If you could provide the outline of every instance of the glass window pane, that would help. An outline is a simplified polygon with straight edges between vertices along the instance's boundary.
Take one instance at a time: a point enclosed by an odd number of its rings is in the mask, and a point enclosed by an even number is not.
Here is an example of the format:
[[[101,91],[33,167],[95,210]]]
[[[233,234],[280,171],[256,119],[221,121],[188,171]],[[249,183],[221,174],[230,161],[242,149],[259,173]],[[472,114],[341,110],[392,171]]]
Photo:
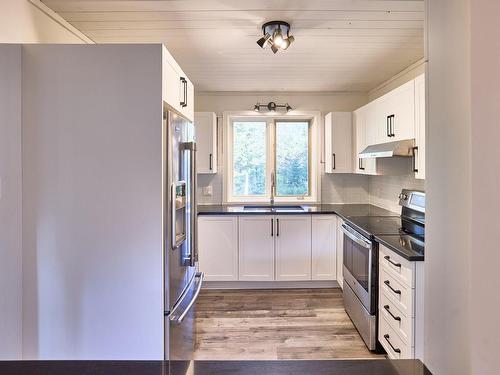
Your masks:
[[[233,196],[266,195],[266,130],[267,126],[266,122],[233,122]]]
[[[309,122],[276,122],[276,192],[278,196],[290,196],[309,195]]]

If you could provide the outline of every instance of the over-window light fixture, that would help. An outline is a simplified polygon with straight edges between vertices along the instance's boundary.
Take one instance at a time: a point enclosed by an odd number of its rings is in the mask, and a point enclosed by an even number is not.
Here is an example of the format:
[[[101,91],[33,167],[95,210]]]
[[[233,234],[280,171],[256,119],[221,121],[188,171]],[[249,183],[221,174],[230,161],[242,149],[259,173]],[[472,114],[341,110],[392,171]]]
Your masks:
[[[257,112],[262,112],[260,111],[269,112],[274,112],[278,109],[282,109],[286,111],[287,112],[288,112],[293,109],[292,108],[288,103],[284,104],[277,104],[274,102],[269,102],[268,104],[264,104],[256,103],[253,109]]]
[[[294,40],[294,37],[290,33],[290,24],[286,22],[282,21],[272,21],[265,23],[262,27],[263,37],[258,40],[257,43],[261,48],[265,48],[268,45],[270,45],[272,52],[277,53],[279,49],[286,50]]]

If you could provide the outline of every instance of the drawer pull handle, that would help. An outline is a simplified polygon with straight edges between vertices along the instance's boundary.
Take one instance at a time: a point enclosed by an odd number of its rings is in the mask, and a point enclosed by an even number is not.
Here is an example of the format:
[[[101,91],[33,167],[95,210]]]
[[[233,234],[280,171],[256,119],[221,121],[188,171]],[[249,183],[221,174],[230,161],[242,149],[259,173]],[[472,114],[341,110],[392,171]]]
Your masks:
[[[389,305],[385,305],[383,306],[384,308],[393,319],[400,322],[401,321],[401,317],[397,316],[394,315],[390,310],[390,309]]]
[[[395,293],[401,295],[401,290],[397,290],[395,289],[391,286],[389,281],[387,280],[385,280],[384,283],[387,287]]]
[[[400,354],[401,352],[402,351],[398,348],[395,348],[391,342],[390,342],[389,338],[390,338],[389,334],[385,334],[384,337],[384,338],[390,346],[392,350],[396,353]]]
[[[391,260],[390,256],[384,256],[384,260],[385,259],[391,264],[396,267],[401,268],[401,264],[399,263],[395,263],[395,262]]]

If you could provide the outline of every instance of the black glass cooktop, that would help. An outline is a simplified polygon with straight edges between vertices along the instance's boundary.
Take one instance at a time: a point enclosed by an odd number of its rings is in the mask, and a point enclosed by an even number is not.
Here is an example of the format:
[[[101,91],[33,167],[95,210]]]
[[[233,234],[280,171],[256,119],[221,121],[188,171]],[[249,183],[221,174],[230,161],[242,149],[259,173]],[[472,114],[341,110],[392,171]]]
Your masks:
[[[397,235],[402,233],[402,222],[400,217],[374,216],[362,216],[358,217],[349,217],[349,225],[360,232],[367,237],[372,238],[377,235]]]
[[[418,237],[406,234],[402,234],[398,235],[382,235],[376,236],[376,240],[390,249],[394,251],[408,260],[413,261],[424,261],[424,256],[425,246],[423,237]]]

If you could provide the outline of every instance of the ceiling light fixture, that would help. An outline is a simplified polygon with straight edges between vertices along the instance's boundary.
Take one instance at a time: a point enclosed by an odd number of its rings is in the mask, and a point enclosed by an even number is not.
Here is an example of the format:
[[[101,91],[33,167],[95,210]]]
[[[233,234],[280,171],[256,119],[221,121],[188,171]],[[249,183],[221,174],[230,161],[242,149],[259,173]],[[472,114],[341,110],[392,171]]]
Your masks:
[[[270,102],[266,104],[255,103],[254,107],[254,111],[259,112],[263,111],[266,112],[274,112],[278,109],[283,109],[287,112],[291,111],[293,109],[292,108],[288,103],[284,104],[277,104],[274,102]]]
[[[282,50],[286,50],[294,40],[294,37],[290,33],[290,24],[286,22],[282,21],[273,21],[265,23],[262,27],[263,36],[256,42],[261,48],[265,48],[269,44],[273,53],[277,53],[280,49]]]

